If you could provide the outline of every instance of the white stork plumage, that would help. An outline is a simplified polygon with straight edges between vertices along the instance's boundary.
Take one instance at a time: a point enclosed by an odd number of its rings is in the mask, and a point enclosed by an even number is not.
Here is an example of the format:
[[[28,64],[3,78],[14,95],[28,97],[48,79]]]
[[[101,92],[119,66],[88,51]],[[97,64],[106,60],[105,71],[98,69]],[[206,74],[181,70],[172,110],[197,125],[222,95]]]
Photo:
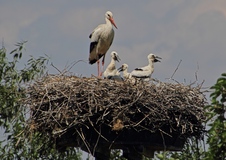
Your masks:
[[[100,72],[99,60],[102,56],[102,70],[103,72],[104,65],[105,55],[110,47],[112,43],[114,38],[114,34],[113,25],[114,25],[116,29],[117,27],[114,21],[112,12],[108,11],[105,14],[105,19],[106,23],[105,24],[101,24],[96,27],[90,35],[89,38],[91,39],[90,48],[89,63],[92,64],[96,63],[97,61],[98,71],[98,76],[102,76],[102,72]]]
[[[119,68],[118,67],[118,71],[123,73],[123,77],[125,80],[133,78],[132,77],[132,76],[128,71],[128,65],[124,63],[125,64],[121,64],[123,65]]]
[[[144,79],[146,78],[150,78],[152,74],[154,71],[154,63],[156,62],[160,62],[159,58],[160,60],[161,58],[151,53],[152,54],[150,54],[147,56],[149,63],[147,66],[139,68],[137,68],[131,72],[132,77]]]
[[[116,61],[118,61],[119,63],[120,59],[117,53],[118,52],[112,51],[111,53],[111,61],[107,68],[106,69],[103,74],[105,78],[116,76],[120,76],[120,74],[118,70],[116,68]]]

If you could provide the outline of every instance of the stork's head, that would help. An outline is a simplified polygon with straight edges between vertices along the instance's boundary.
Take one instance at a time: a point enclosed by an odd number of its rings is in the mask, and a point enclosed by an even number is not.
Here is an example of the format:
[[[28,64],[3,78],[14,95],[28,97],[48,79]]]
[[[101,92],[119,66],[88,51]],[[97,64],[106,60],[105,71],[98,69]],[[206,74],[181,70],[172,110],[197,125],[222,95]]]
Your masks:
[[[153,62],[162,62],[158,59],[162,59],[162,58],[155,55],[151,53],[150,53],[147,58]]]
[[[113,51],[111,53],[112,60],[113,58],[114,60],[119,62],[121,60],[118,55],[117,52]]]
[[[121,64],[123,65],[119,68],[118,69],[119,72],[124,71],[127,69],[128,69],[128,65],[126,64]]]
[[[107,11],[105,14],[105,16],[112,24],[113,25],[114,25],[117,30],[117,27],[114,21],[113,17],[113,13],[111,11]]]

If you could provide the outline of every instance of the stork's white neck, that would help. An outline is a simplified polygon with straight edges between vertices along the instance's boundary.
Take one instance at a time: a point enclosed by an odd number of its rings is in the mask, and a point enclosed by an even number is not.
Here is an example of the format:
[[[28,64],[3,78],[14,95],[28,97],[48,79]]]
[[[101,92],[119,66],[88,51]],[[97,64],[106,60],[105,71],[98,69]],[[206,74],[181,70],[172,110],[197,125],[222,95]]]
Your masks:
[[[115,64],[115,61],[112,57],[111,60],[110,64],[111,62],[111,64]]]
[[[128,75],[128,70],[126,68],[123,72],[124,77],[127,77]]]
[[[154,63],[152,59],[149,59],[149,64],[152,68],[154,64]]]
[[[115,69],[115,60],[112,58],[111,57],[111,61],[108,66],[106,70],[111,71]]]
[[[107,18],[105,18],[106,24],[109,26],[111,26],[111,29],[113,27],[111,21]]]

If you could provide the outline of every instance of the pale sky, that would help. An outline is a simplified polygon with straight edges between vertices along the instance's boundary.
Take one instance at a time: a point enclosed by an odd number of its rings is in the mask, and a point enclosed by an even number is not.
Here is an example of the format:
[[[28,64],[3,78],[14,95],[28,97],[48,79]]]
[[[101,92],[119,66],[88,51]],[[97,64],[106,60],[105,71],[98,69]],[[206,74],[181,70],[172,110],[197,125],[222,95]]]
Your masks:
[[[88,62],[90,39],[87,37],[98,24],[105,23],[104,15],[107,10],[112,11],[118,29],[115,29],[115,37],[112,45],[107,53],[105,67],[110,63],[110,52],[114,50],[119,54],[121,61],[116,65],[119,67],[124,63],[128,63],[130,72],[137,67],[141,67],[147,64],[147,55],[152,52],[162,58],[162,63],[155,63],[155,71],[152,76],[163,81],[167,78],[171,77],[179,62],[182,61],[176,73],[173,78],[180,82],[186,80],[186,84],[195,81],[195,73],[197,72],[199,84],[205,79],[204,86],[212,86],[220,75],[226,68],[226,1],[224,0],[165,0],[153,0],[145,1],[129,0],[125,1],[117,0],[112,1],[108,0],[98,0],[94,1],[80,0],[74,1],[64,0],[47,1],[45,0],[34,1],[19,0],[0,2],[0,36],[4,41],[5,46],[9,51],[14,48],[14,44],[23,40],[27,40],[26,51],[23,58],[28,59],[30,54],[36,57],[46,54],[51,57],[51,61],[58,69],[63,70],[67,65],[79,60],[85,60],[86,62],[80,62],[71,69],[72,73],[88,77],[92,74],[97,75],[97,64],[91,65]],[[58,73],[53,67],[48,67],[50,73]]]
[[[162,57],[162,63],[155,63],[155,71],[151,77],[164,81],[172,75],[180,61],[182,61],[176,73],[173,78],[180,82],[186,81],[185,85],[195,81],[195,73],[197,72],[199,84],[205,79],[204,87],[208,87],[214,84],[221,73],[226,72],[226,0],[146,0],[142,1],[132,0],[95,0],[90,1],[86,0],[56,0],[52,1],[40,0],[37,1],[33,0],[11,0],[9,1],[0,1],[0,38],[4,40],[4,44],[9,52],[16,47],[13,45],[27,39],[26,50],[24,53],[24,64],[31,54],[36,57],[43,56],[45,53],[51,57],[51,61],[58,69],[62,70],[68,65],[76,61],[81,60],[87,61],[77,63],[71,70],[72,73],[88,77],[92,74],[97,75],[97,64],[91,65],[88,62],[90,39],[87,37],[98,24],[105,23],[104,16],[105,12],[109,10],[113,12],[114,19],[118,29],[115,29],[115,37],[112,45],[107,53],[105,67],[110,63],[110,52],[114,50],[119,54],[121,61],[117,64],[117,68],[124,63],[128,63],[130,72],[137,67],[141,67],[147,64],[147,54],[152,53]],[[48,66],[49,73],[58,73],[53,67]]]

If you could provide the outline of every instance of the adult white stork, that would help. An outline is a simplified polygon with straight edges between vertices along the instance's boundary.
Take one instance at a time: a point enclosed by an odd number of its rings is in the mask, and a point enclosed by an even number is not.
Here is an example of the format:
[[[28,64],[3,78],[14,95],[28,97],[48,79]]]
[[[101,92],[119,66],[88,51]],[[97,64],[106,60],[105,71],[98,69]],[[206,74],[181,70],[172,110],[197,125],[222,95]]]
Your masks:
[[[114,21],[112,12],[108,11],[105,14],[105,20],[106,22],[107,23],[98,25],[89,36],[90,40],[91,38],[90,48],[89,63],[92,64],[96,63],[97,61],[98,71],[98,76],[102,76],[102,72],[100,72],[99,60],[102,56],[102,70],[103,72],[104,65],[105,55],[110,47],[112,43],[114,38],[114,34],[113,25],[114,25],[116,29],[117,27]]]
[[[128,65],[124,63],[125,64],[121,64],[123,65],[119,68],[118,67],[118,71],[123,73],[123,77],[126,81],[126,79],[131,79],[132,77],[133,76],[129,73],[128,72]]]
[[[120,74],[118,70],[116,68],[116,61],[118,61],[119,63],[120,59],[117,53],[118,52],[113,51],[111,53],[111,61],[107,68],[106,69],[103,74],[105,78],[111,77],[114,76],[120,76]]]
[[[159,58],[160,60],[161,58],[151,53],[152,54],[150,54],[147,56],[149,63],[147,66],[139,68],[137,68],[131,72],[132,77],[139,78],[150,78],[152,74],[154,71],[154,63],[156,62],[160,62]]]

